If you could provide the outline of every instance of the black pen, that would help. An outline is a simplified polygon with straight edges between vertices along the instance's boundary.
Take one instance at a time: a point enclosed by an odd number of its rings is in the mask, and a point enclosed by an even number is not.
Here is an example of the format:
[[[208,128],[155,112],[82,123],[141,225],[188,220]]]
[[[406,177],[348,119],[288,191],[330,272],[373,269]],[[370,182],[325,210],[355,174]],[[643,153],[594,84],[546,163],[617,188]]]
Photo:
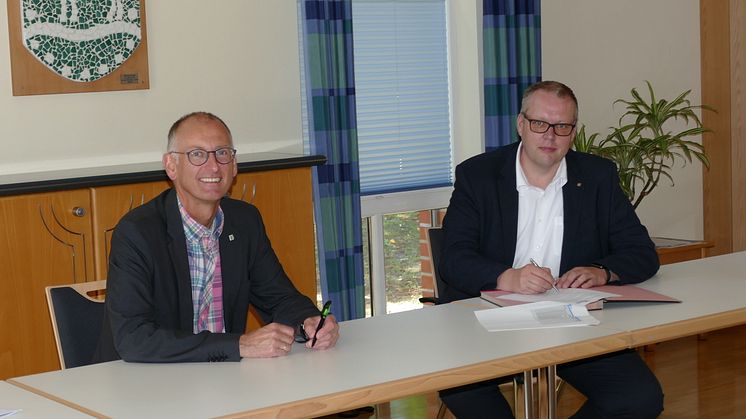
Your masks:
[[[331,300],[328,300],[324,305],[321,312],[321,318],[318,324],[315,332],[313,337],[311,347],[313,348],[314,347],[317,340],[317,334],[319,331],[323,326],[326,318],[330,313]]]

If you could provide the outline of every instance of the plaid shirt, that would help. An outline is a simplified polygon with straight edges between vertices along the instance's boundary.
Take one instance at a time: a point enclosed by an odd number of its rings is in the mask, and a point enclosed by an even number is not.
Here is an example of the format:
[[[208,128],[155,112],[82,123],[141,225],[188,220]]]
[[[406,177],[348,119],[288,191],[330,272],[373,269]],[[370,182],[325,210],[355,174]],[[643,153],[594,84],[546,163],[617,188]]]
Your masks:
[[[192,218],[185,210],[180,200],[178,200],[178,206],[181,214],[183,227],[186,239],[186,246],[190,271],[193,305],[193,330],[195,334],[205,330],[212,332],[224,332],[222,280],[219,247],[219,238],[223,228],[223,210],[219,208],[212,225],[209,229]]]

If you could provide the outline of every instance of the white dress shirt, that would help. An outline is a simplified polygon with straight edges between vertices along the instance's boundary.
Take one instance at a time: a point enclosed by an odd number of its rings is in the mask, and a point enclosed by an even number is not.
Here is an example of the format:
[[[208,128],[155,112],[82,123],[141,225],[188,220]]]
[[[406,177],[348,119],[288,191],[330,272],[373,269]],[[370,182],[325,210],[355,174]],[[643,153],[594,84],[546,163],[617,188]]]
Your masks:
[[[531,258],[540,266],[550,268],[552,274],[556,279],[559,275],[564,227],[564,215],[562,187],[567,183],[567,171],[566,162],[563,158],[553,179],[545,189],[540,188],[529,184],[520,163],[520,155],[523,148],[520,143],[516,157],[516,187],[519,196],[518,209],[518,223],[516,249],[512,268],[520,268],[530,263]]]

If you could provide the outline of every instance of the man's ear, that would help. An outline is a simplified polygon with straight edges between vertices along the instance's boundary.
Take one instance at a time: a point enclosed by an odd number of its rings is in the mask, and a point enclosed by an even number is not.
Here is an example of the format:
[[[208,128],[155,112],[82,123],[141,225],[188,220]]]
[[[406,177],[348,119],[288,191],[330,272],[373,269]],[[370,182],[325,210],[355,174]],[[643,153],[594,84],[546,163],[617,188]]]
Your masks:
[[[176,176],[176,160],[172,154],[167,152],[163,154],[162,161],[165,170],[168,176],[172,180],[174,180]]]
[[[522,127],[523,123],[526,121],[522,113],[520,112],[519,112],[516,118],[516,129],[519,135],[519,137],[522,133]]]

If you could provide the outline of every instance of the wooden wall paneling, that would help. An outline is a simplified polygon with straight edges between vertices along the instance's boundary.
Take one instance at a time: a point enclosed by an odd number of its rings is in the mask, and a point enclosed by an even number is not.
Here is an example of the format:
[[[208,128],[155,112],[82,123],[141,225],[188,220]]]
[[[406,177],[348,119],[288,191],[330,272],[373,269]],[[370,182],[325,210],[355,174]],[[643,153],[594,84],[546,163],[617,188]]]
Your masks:
[[[108,260],[110,249],[111,236],[116,225],[123,216],[132,209],[143,204],[156,196],[166,189],[170,187],[170,183],[166,181],[158,181],[142,183],[99,187],[91,188],[92,209],[95,215],[93,219],[95,270],[95,280],[107,279],[108,265]]]
[[[746,250],[746,3],[742,0],[731,0],[730,9],[730,22],[731,44],[730,55],[731,77],[731,107],[733,116],[731,125],[732,145],[732,172],[733,236],[733,251],[741,251]]]
[[[714,131],[703,135],[703,142],[710,160],[710,169],[703,169],[704,239],[715,243],[708,251],[708,256],[732,252],[732,235],[733,215],[732,211],[731,146],[730,25],[730,9],[729,0],[700,0],[701,75],[702,79],[702,103],[714,107],[718,112],[704,112],[702,116],[704,125]]]
[[[231,197],[253,203],[260,211],[274,250],[288,276],[299,291],[316,302],[317,288],[312,202],[310,168],[295,168],[262,172],[239,173],[231,192]],[[256,315],[252,313],[249,319],[249,330],[255,330],[259,325]]]
[[[60,192],[32,194],[0,198],[0,254],[2,258],[0,265],[0,277],[3,285],[0,300],[0,379],[58,369],[59,364],[44,292],[44,286],[88,281],[93,277],[93,258],[89,192],[85,189]]]

